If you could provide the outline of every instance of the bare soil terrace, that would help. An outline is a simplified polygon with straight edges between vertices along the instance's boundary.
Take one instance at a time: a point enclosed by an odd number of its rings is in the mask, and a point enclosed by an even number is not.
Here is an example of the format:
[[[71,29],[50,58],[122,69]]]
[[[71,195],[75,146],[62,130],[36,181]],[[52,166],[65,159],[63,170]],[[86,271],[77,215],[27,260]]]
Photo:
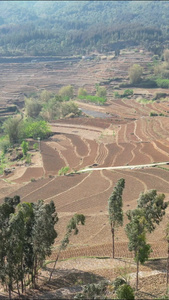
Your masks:
[[[75,213],[83,213],[86,217],[86,225],[80,228],[78,236],[73,236],[67,250],[62,252],[58,265],[59,271],[53,278],[57,281],[60,270],[69,270],[73,268],[79,271],[90,272],[96,275],[112,279],[118,274],[117,264],[114,260],[110,268],[110,261],[100,260],[100,265],[96,259],[91,263],[90,259],[80,260],[80,256],[111,257],[111,235],[108,217],[108,199],[118,179],[125,178],[126,186],[124,193],[124,212],[136,207],[139,194],[150,189],[156,189],[161,193],[165,193],[167,202],[169,198],[169,172],[168,166],[138,169],[131,169],[130,166],[169,161],[169,127],[168,116],[149,117],[152,106],[138,103],[135,98],[122,100],[114,99],[113,94],[113,81],[108,87],[108,102],[106,106],[102,107],[86,103],[78,102],[79,107],[106,113],[110,117],[105,119],[84,117],[57,121],[50,123],[54,135],[41,143],[41,152],[33,153],[32,166],[16,166],[12,175],[0,177],[0,194],[1,204],[5,196],[20,195],[22,201],[34,202],[41,198],[47,203],[53,199],[59,217],[59,221],[56,227],[58,234],[51,258],[55,260],[58,246],[64,235],[67,222]],[[135,61],[130,54],[123,54],[116,60],[107,59],[96,62],[90,61],[68,62],[60,63],[54,62],[47,64],[43,63],[29,64],[1,64],[0,78],[1,82],[1,99],[0,105],[16,102],[22,106],[24,94],[45,89],[57,92],[62,85],[72,84],[77,89],[83,86],[90,92],[94,92],[94,84],[116,76],[126,79],[128,67]],[[151,258],[167,257],[167,244],[164,239],[166,226],[169,216],[169,207],[165,216],[159,227],[148,238],[153,250]],[[132,258],[133,254],[128,251],[126,234],[124,228],[127,222],[126,216],[124,222],[124,227],[119,229],[116,235],[116,258]],[[111,170],[92,171],[93,167],[109,167],[112,166],[129,166],[127,170]],[[168,102],[157,103],[152,107],[159,112],[167,111]],[[138,53],[136,59],[144,66],[150,61],[150,57],[147,53],[144,58]],[[63,167],[68,165],[70,169],[67,176],[58,176],[58,171]],[[150,276],[147,280],[149,294],[153,292],[150,284],[156,281],[155,277]],[[134,89],[134,93],[151,94],[157,92],[154,90],[139,91],[139,89]],[[140,270],[150,272],[155,267],[149,263]],[[160,287],[164,292],[164,272],[158,278],[161,283]],[[145,291],[145,277],[140,282],[140,293]],[[91,171],[87,173],[77,172],[89,167]],[[61,259],[66,259],[76,257],[73,261],[62,262]],[[156,266],[157,271],[163,272],[165,267]],[[136,271],[134,266],[130,273]],[[144,297],[142,293],[138,297]]]

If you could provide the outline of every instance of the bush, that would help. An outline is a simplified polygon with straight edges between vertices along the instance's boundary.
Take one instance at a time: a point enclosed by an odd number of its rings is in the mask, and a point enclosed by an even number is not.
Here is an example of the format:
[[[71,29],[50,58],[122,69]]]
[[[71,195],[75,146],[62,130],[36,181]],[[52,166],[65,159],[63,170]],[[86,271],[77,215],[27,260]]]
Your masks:
[[[61,112],[63,117],[68,116],[66,115],[72,114],[74,116],[80,116],[81,114],[81,110],[79,110],[78,106],[72,101],[68,102],[66,102],[62,103],[61,108]]]
[[[82,88],[79,88],[78,92],[78,96],[86,96],[87,94],[87,93],[86,89]]]
[[[97,89],[96,96],[106,99],[107,92],[105,88],[103,87],[98,86]]]
[[[66,175],[69,170],[69,166],[64,166],[66,167],[62,167],[58,172],[58,175],[61,176],[62,175]]]
[[[31,162],[31,154],[29,152],[26,157],[25,162],[26,164],[30,164]]]
[[[66,100],[69,100],[73,98],[74,94],[73,86],[69,85],[69,86],[62,87],[59,91],[59,95],[63,97],[65,101]]]
[[[134,294],[134,292],[131,286],[127,284],[124,284],[118,287],[117,292],[116,292],[118,299],[129,300],[133,300],[135,299]]]
[[[115,98],[121,98],[121,95],[117,92],[115,92],[114,95]]]
[[[157,116],[159,115],[155,112],[150,112],[150,116],[152,117]]]
[[[106,281],[104,281],[97,284],[89,284],[85,286],[83,292],[81,293],[75,294],[77,295],[73,298],[77,300],[83,299],[85,300],[86,299],[106,299],[105,295],[106,289],[106,288],[108,284]]]
[[[7,153],[9,146],[10,148],[10,143],[8,138],[6,136],[0,139],[0,150],[1,150],[3,154]]]
[[[156,81],[158,87],[165,88],[169,88],[169,79],[164,79],[158,78]]]
[[[113,285],[114,283],[114,289],[117,290],[121,285],[126,284],[126,283],[125,279],[121,278],[122,277],[117,277],[114,281]]]
[[[39,147],[38,143],[34,143],[33,145],[33,149],[36,151],[37,151]]]
[[[44,139],[50,136],[51,131],[48,125],[45,121],[33,121],[30,119],[25,121],[24,120],[23,130],[23,134],[25,138],[29,138],[38,139],[36,138],[40,137],[40,139]]]
[[[35,118],[40,114],[42,107],[42,106],[36,99],[30,98],[26,98],[25,101],[25,105],[26,115],[30,117]]]
[[[134,64],[134,65],[130,67],[129,71],[129,75],[130,81],[132,84],[138,83],[141,79],[142,74],[143,70],[141,66],[137,64]]]
[[[133,90],[131,89],[126,89],[123,94],[124,98],[125,97],[132,95],[133,95]]]

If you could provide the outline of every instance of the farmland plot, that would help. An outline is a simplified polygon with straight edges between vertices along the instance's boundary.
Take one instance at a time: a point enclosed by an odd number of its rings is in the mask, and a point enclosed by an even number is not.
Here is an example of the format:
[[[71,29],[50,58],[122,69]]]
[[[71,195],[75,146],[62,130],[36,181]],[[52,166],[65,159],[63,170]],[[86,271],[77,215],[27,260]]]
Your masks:
[[[55,246],[57,248],[65,233],[66,224],[75,213],[83,213],[86,217],[86,225],[80,227],[79,235],[72,237],[69,247],[62,254],[61,258],[66,258],[81,255],[111,256],[111,235],[108,214],[108,200],[117,181],[121,178],[125,178],[126,184],[123,196],[124,206],[124,212],[136,207],[139,194],[149,189],[153,189],[166,194],[166,202],[169,198],[169,171],[157,168],[131,169],[131,166],[142,165],[154,162],[167,162],[169,158],[169,135],[168,102],[142,104],[137,101],[137,97],[145,98],[153,91],[134,89],[134,95],[127,99],[115,99],[114,95],[116,82],[112,80],[112,85],[106,85],[107,93],[107,104],[102,106],[76,101],[79,107],[88,110],[106,114],[106,118],[82,117],[60,120],[56,120],[51,123],[51,128],[54,135],[47,140],[41,142],[41,155],[43,164],[38,166],[32,165],[22,172],[20,167],[20,176],[14,177],[1,178],[0,184],[1,188],[0,197],[9,196],[20,195],[22,201],[34,202],[41,198],[47,203],[53,199],[60,220],[57,225],[58,236]],[[108,60],[98,62],[88,62],[80,61],[69,66],[69,62],[50,64],[51,70],[41,62],[35,69],[35,65],[28,65],[27,77],[22,77],[26,70],[20,65],[6,68],[2,65],[0,77],[4,85],[2,101],[19,98],[22,104],[24,93],[46,89],[56,92],[64,85],[72,84],[77,95],[78,88],[83,86],[91,94],[95,93],[95,84],[105,81],[116,76],[127,79],[128,69],[133,61],[132,56],[122,54],[116,61]],[[167,250],[164,238],[164,231],[169,213],[168,207],[166,216],[159,227],[152,235],[148,236],[148,240],[151,244],[154,251],[151,257],[166,256]],[[124,228],[128,219],[124,216],[124,226],[115,233],[115,256],[120,257],[131,257],[134,255],[127,250],[127,239]],[[93,167],[128,166],[128,169],[93,171]],[[65,176],[58,176],[58,171],[64,166],[69,166],[69,174]],[[20,85],[11,84],[18,67],[20,69],[17,78],[21,80]],[[162,112],[166,116],[150,117],[150,111]],[[89,167],[92,171],[84,173],[77,173],[81,170]],[[54,250],[52,258],[56,257],[56,249]],[[29,76],[29,87],[25,82]],[[9,95],[5,94],[9,87]],[[146,63],[151,60],[148,56]],[[5,74],[9,71],[9,77]],[[142,55],[138,54],[140,60]],[[120,94],[124,91],[121,89]]]

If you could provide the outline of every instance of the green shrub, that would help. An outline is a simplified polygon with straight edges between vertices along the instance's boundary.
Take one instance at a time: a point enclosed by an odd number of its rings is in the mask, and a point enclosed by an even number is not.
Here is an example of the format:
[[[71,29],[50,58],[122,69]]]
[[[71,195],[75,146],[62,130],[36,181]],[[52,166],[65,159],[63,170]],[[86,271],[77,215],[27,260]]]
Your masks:
[[[37,151],[39,147],[38,144],[39,143],[35,143],[33,146],[33,149]]]
[[[114,95],[115,98],[121,98],[121,95],[117,92],[115,92]]]
[[[26,156],[25,162],[28,164],[32,163],[31,162],[31,154],[29,152]]]
[[[159,115],[155,112],[150,112],[150,116],[152,117],[157,116]]]
[[[117,297],[118,299],[129,300],[133,300],[135,299],[134,294],[134,292],[131,286],[127,284],[124,284],[120,286],[119,287],[117,290],[116,295],[117,293]]]
[[[66,167],[62,167],[58,172],[58,175],[61,176],[62,175],[66,175],[69,170],[69,166],[64,166]]]
[[[79,99],[84,100],[95,103],[102,105],[105,104],[106,100],[107,99],[96,96],[89,95],[85,96],[80,96],[78,97]]]
[[[126,284],[126,283],[125,279],[121,278],[122,277],[118,277],[114,280],[113,285],[114,283],[114,289],[117,290],[121,285]]]
[[[31,178],[31,182],[35,182],[36,181],[35,178]]]
[[[132,95],[133,95],[133,90],[131,89],[126,89],[123,94],[124,98],[125,97]]]
[[[169,88],[169,79],[163,79],[159,78],[157,79],[156,80],[157,86],[163,88]]]
[[[59,95],[62,96],[65,101],[69,101],[68,100],[73,98],[74,94],[74,91],[73,86],[70,85],[62,87],[59,91]]]
[[[87,94],[87,93],[86,89],[82,88],[79,88],[78,92],[78,96],[86,96]]]
[[[104,281],[97,284],[89,284],[85,286],[83,292],[81,293],[75,294],[77,295],[73,298],[77,300],[84,299],[92,299],[90,300],[99,299],[106,299],[105,292],[106,292],[106,288],[108,284],[106,281]]]
[[[24,123],[23,128],[23,132],[24,138],[29,138],[38,139],[36,138],[40,137],[40,139],[44,139],[48,137],[49,137],[50,133],[51,133],[49,125],[44,121],[32,121],[32,119],[28,119],[30,120],[25,120]]]

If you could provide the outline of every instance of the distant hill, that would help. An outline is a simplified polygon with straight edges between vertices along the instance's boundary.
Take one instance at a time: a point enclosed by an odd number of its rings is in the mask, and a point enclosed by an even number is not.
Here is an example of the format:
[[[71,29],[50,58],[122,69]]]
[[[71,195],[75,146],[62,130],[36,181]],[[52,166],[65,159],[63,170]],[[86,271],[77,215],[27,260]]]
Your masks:
[[[168,20],[169,20],[169,1],[0,1],[0,56],[41,55],[63,55],[78,54],[83,55],[87,52],[96,49],[99,51],[105,51],[119,49],[129,45],[136,45],[140,44],[153,50],[155,54],[160,54],[163,46],[168,42],[169,38]]]

